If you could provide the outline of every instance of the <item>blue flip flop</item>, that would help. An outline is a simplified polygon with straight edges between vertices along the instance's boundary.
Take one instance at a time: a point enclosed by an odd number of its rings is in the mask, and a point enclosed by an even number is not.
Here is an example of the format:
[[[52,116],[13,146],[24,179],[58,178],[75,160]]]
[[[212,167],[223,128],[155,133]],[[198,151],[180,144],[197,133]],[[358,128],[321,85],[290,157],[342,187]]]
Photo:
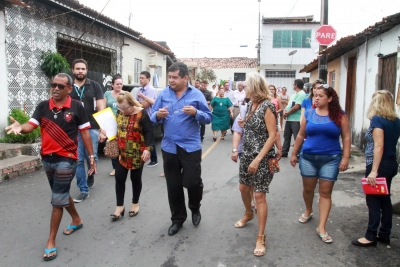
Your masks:
[[[68,231],[72,229],[73,231],[69,233],[69,234],[63,231],[64,236],[65,235],[69,235],[82,228],[83,226],[83,224],[78,224],[80,225],[68,225],[67,230]]]
[[[56,254],[53,254],[55,255],[48,257],[44,257],[44,259],[43,257],[44,261],[49,261],[54,260],[57,256],[58,252],[57,254],[57,248],[53,248],[49,249],[46,249],[44,250],[47,256],[48,255],[51,253],[56,252]]]

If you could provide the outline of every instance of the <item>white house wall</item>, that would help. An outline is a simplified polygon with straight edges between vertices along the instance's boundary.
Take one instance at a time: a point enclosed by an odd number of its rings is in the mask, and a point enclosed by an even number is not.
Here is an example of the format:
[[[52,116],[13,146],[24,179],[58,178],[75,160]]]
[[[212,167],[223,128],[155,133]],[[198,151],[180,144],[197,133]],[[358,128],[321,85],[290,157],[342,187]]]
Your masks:
[[[225,69],[213,69],[213,70],[217,77],[217,81],[222,80],[234,80],[234,73],[246,73],[246,77],[247,79],[247,75],[252,72],[257,72],[257,69],[255,68],[229,68]],[[209,85],[208,88],[209,90],[211,87],[211,85]]]
[[[260,65],[268,65],[279,64],[286,65],[288,69],[290,64],[291,65],[301,64],[303,67],[315,58],[318,55],[313,51],[318,51],[319,46],[315,39],[315,30],[321,25],[317,24],[263,24],[262,27],[261,55]],[[311,48],[273,48],[273,30],[311,30]],[[289,53],[294,50],[298,50],[293,56],[289,56]]]
[[[356,65],[357,63],[354,108],[354,122],[351,126],[352,134],[352,143],[359,147],[363,147],[363,142],[365,133],[369,126],[370,122],[366,117],[366,112],[373,94],[379,89],[379,58],[375,55],[380,52],[384,55],[392,54],[400,51],[398,35],[400,37],[400,24],[389,31],[367,41],[367,42],[343,55],[341,61],[340,98],[340,102],[343,108],[345,107],[346,99],[346,91],[348,58],[357,55]],[[398,60],[397,65],[397,69],[396,86],[400,84],[400,74],[399,69],[400,61]],[[396,87],[396,95],[398,92]]]
[[[136,59],[142,60],[142,69],[138,72],[145,71],[149,71],[151,75],[151,84],[153,84],[154,68],[149,67],[149,52],[155,52],[155,50],[126,37],[125,36],[124,43],[130,46],[123,46],[122,53],[122,75],[124,82],[124,84],[128,84],[128,76],[132,76],[132,84],[134,83],[133,81],[135,72],[134,61]],[[157,51],[157,65],[162,67],[162,74],[159,78],[159,89],[167,86],[166,78],[166,59],[163,54]]]
[[[268,84],[271,84],[278,88],[285,87],[287,88],[287,94],[289,94],[290,95],[294,93],[293,84],[294,80],[297,79],[309,78],[310,77],[310,73],[300,73],[299,71],[304,68],[304,65],[290,65],[292,66],[284,65],[271,65],[261,69],[261,75],[265,77],[265,71],[267,70],[288,71],[295,71],[295,77],[293,78],[266,78]]]
[[[91,23],[70,14],[62,14],[63,12],[56,8],[34,1],[29,1],[30,8],[14,6],[5,10],[6,32],[6,48],[7,80],[7,94],[3,95],[8,97],[8,107],[6,112],[1,113],[1,116],[6,116],[12,110],[16,108],[23,110],[26,109],[27,114],[31,116],[38,103],[49,98],[49,79],[40,68],[42,52],[49,50],[57,52],[57,32],[77,38],[86,32],[82,40],[100,45],[111,49],[116,50],[115,72],[120,72],[120,52],[123,40],[121,35],[104,27],[94,24],[88,29],[85,27]]]
[[[5,16],[4,11],[0,11],[0,97],[0,107],[3,107],[3,111],[2,114],[5,110],[4,107],[8,107],[8,99],[6,96],[8,95],[7,88],[8,88],[7,83],[7,77],[6,58],[6,54],[5,31]],[[3,129],[7,126],[7,116],[0,116],[0,129]],[[0,138],[4,138],[4,131],[0,130]]]

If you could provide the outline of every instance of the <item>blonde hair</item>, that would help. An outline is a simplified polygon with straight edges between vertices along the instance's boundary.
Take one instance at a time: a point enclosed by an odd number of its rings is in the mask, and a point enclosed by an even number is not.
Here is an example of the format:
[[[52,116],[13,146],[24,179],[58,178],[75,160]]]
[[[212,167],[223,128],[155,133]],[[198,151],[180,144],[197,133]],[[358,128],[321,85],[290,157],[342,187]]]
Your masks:
[[[246,80],[246,91],[247,95],[251,96],[255,103],[260,103],[264,101],[265,100],[271,100],[271,96],[266,80],[259,74],[254,72],[249,74]]]
[[[120,92],[116,100],[118,104],[121,104],[123,102],[124,98],[130,106],[142,107],[142,105],[128,92],[123,91],[121,92]]]
[[[387,90],[379,90],[373,94],[371,103],[370,104],[366,115],[368,119],[372,119],[373,116],[380,116],[393,121],[397,118],[397,115],[395,109],[394,102],[394,98],[392,94],[392,93]]]

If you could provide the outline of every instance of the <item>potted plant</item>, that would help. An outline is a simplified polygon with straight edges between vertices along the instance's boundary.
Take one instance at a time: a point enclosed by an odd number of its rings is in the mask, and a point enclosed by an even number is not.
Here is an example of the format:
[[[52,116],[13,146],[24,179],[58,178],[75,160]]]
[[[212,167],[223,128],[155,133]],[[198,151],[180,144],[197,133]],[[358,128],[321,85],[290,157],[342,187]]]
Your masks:
[[[57,52],[53,52],[50,50],[48,50],[41,55],[41,60],[42,58],[43,62],[41,65],[41,68],[44,72],[50,79],[56,75],[56,74],[63,73],[70,71],[70,66],[66,59],[59,53]]]

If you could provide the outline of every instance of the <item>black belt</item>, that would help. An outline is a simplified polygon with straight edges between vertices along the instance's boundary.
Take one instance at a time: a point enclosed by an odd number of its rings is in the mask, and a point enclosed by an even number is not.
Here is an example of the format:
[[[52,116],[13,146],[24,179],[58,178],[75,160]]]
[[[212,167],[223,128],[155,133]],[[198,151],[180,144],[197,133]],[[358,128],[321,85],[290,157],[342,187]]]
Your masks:
[[[56,153],[48,153],[50,154],[42,155],[42,159],[46,158],[48,159],[52,159],[50,158],[54,159],[58,158],[59,159],[71,159],[75,160],[75,159],[68,157],[60,155]]]

